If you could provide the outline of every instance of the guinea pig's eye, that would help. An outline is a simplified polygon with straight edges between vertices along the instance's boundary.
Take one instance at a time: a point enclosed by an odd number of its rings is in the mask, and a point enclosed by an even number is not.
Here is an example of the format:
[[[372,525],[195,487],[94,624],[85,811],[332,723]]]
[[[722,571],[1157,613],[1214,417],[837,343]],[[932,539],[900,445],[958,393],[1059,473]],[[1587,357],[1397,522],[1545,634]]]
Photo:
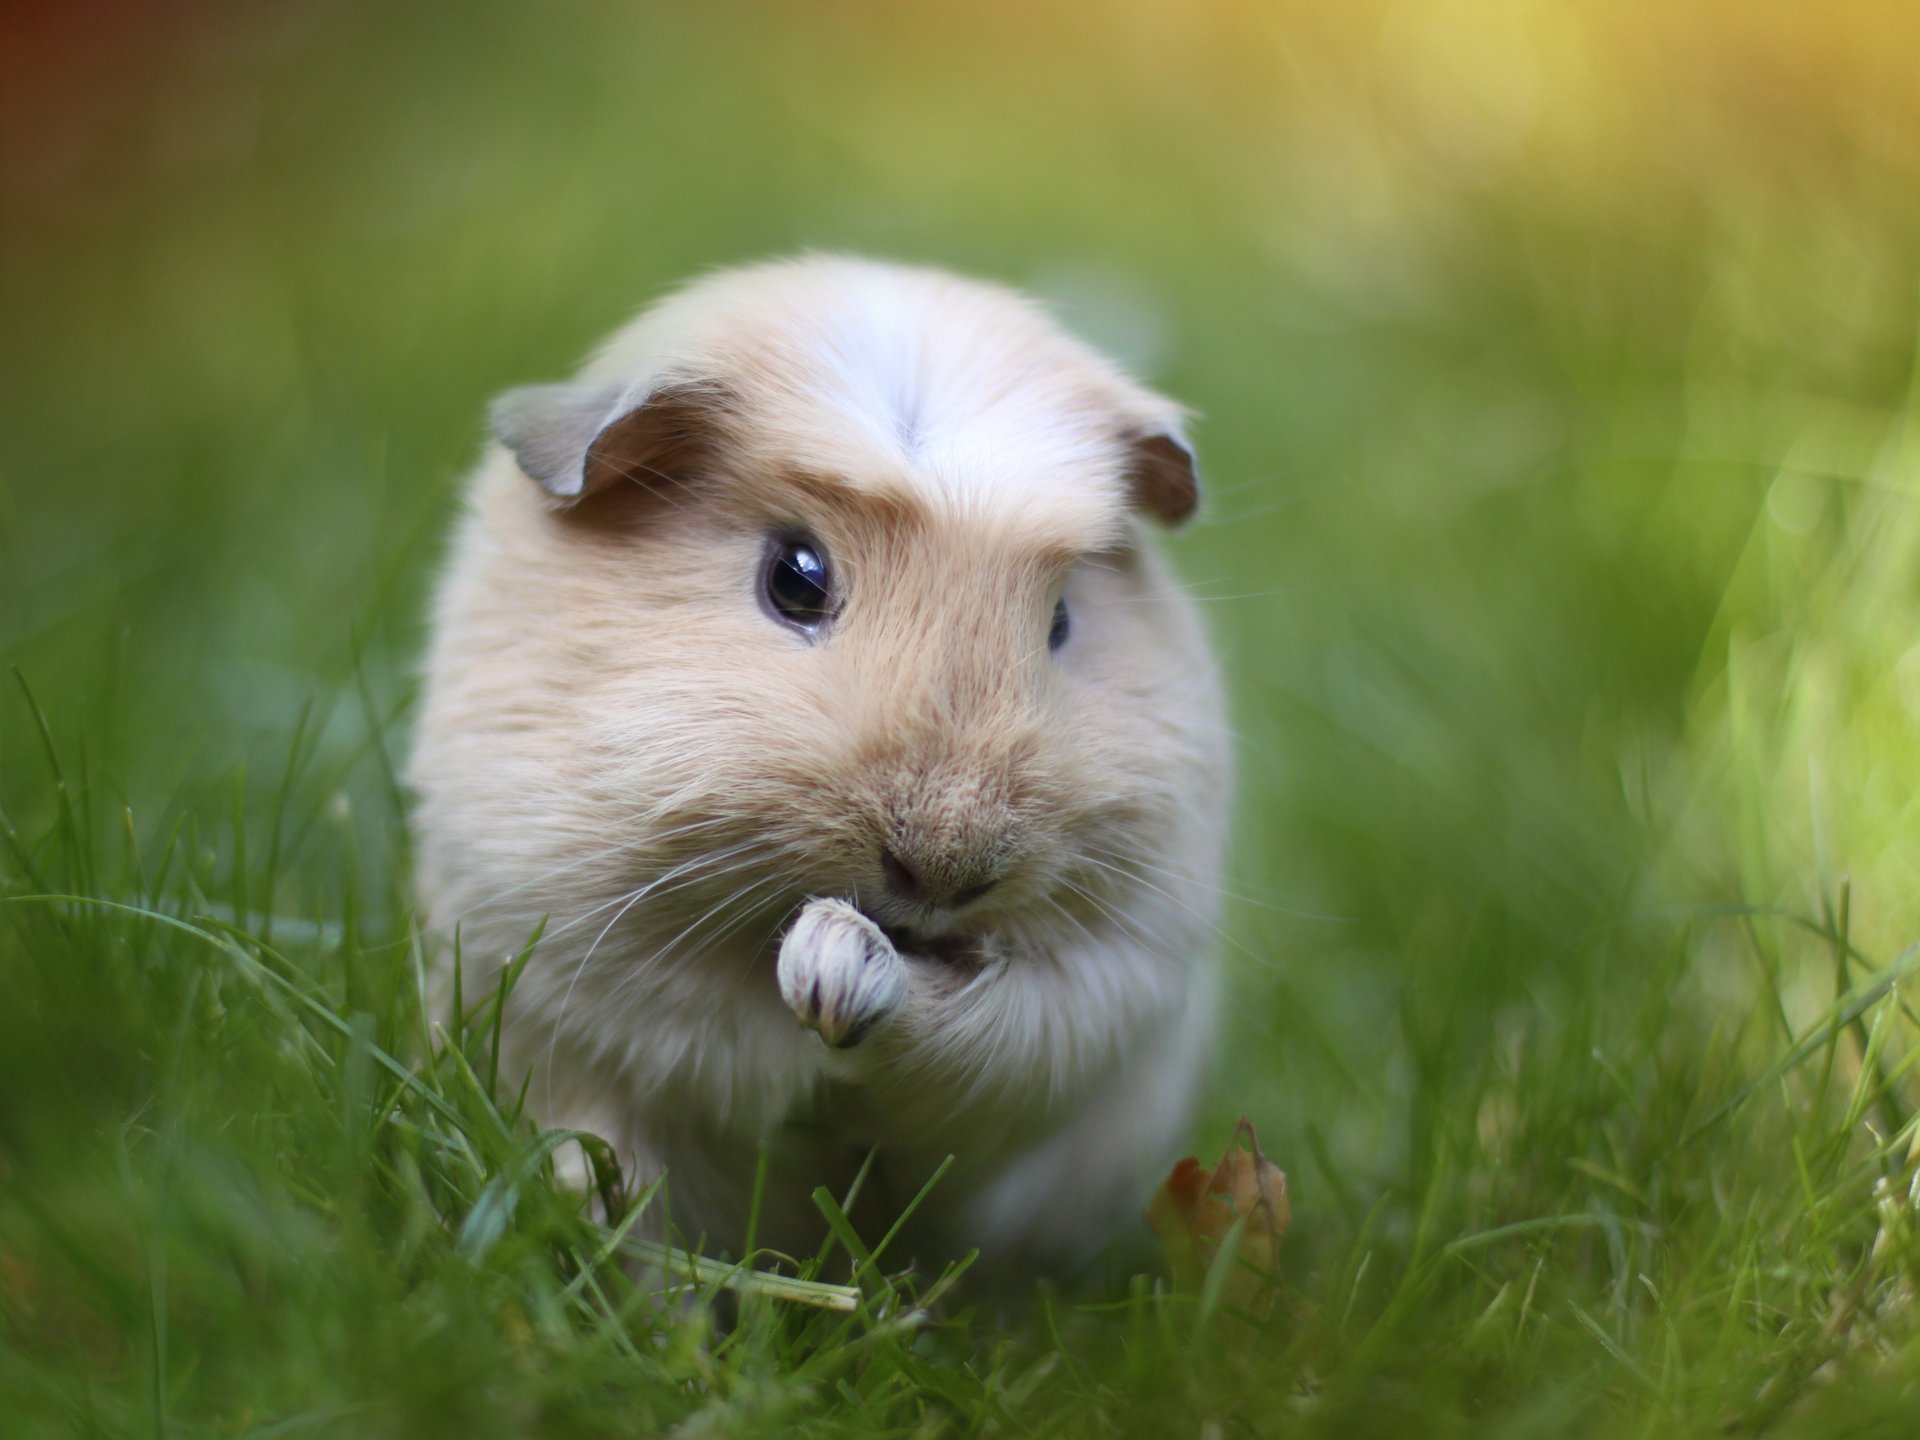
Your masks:
[[[1057,603],[1052,618],[1048,639],[1049,650],[1058,651],[1068,638],[1070,628],[1069,616],[1065,600],[1063,596]]]
[[[818,630],[832,615],[831,575],[823,547],[808,537],[777,538],[771,546],[762,582],[762,597],[770,612],[783,621],[808,632]]]

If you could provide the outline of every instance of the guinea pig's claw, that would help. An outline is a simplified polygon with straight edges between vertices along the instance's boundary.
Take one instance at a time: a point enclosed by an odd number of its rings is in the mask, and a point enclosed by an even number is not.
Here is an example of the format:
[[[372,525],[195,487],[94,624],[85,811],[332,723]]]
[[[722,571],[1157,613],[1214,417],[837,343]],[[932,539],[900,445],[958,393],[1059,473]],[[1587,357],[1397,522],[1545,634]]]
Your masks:
[[[888,938],[874,922],[852,906],[837,900],[819,899],[804,905],[782,940],[776,969],[783,998],[805,1026],[815,1030],[829,1046],[840,1049],[854,1047],[898,1009],[906,993],[906,966]]]

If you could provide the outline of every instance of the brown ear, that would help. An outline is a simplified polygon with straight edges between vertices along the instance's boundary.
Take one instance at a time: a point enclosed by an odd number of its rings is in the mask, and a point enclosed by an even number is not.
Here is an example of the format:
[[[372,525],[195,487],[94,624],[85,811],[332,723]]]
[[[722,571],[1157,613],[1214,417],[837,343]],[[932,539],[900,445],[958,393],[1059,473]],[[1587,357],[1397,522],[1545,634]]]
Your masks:
[[[679,486],[715,441],[726,398],[715,387],[694,382],[672,382],[643,393],[619,386],[561,385],[523,387],[500,396],[489,412],[494,436],[513,453],[522,471],[548,494],[573,506],[626,480],[651,488]]]
[[[1176,526],[1191,516],[1199,501],[1199,481],[1194,458],[1184,439],[1168,431],[1139,432],[1131,437],[1126,476],[1132,498],[1137,507],[1167,526]]]

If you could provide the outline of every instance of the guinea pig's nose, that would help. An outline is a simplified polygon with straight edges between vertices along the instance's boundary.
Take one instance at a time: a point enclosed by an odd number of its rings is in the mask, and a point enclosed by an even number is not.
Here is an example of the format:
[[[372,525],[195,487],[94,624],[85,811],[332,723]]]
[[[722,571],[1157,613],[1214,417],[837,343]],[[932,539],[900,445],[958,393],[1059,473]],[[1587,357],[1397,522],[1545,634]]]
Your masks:
[[[971,876],[964,875],[951,878],[945,883],[932,879],[900,857],[892,848],[882,846],[881,863],[889,885],[900,898],[928,905],[958,908],[968,905],[988,894],[999,882],[999,875],[976,880]]]
[[[921,898],[920,880],[915,871],[890,848],[883,847],[881,854],[882,866],[890,887],[905,898],[914,899]]]

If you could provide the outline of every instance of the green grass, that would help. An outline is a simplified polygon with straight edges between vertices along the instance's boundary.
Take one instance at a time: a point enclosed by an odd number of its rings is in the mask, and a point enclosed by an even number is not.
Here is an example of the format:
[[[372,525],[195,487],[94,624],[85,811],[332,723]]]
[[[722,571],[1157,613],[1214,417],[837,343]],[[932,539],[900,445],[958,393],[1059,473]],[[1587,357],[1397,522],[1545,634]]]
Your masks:
[[[1913,970],[1920,967],[1920,96],[1908,77],[1920,24],[1895,7],[1615,6],[1120,4],[1100,6],[285,7],[23,30],[0,102],[8,316],[0,346],[0,1300],[0,1435],[1764,1435],[1911,1435],[1920,1406],[1920,1092]],[[809,245],[935,260],[1033,286],[1200,411],[1210,517],[1172,544],[1226,657],[1241,744],[1226,1021],[1193,1148],[1217,1153],[1244,1110],[1293,1185],[1285,1302],[1259,1323],[1117,1264],[1102,1283],[1009,1312],[947,1277],[849,1261],[882,1237],[849,1233],[805,1267],[802,1299],[710,1264],[662,1303],[564,1191],[493,1054],[489,995],[449,1034],[423,1013],[400,785],[426,584],[490,394],[563,373],[597,336],[667,283],[701,267]]]

